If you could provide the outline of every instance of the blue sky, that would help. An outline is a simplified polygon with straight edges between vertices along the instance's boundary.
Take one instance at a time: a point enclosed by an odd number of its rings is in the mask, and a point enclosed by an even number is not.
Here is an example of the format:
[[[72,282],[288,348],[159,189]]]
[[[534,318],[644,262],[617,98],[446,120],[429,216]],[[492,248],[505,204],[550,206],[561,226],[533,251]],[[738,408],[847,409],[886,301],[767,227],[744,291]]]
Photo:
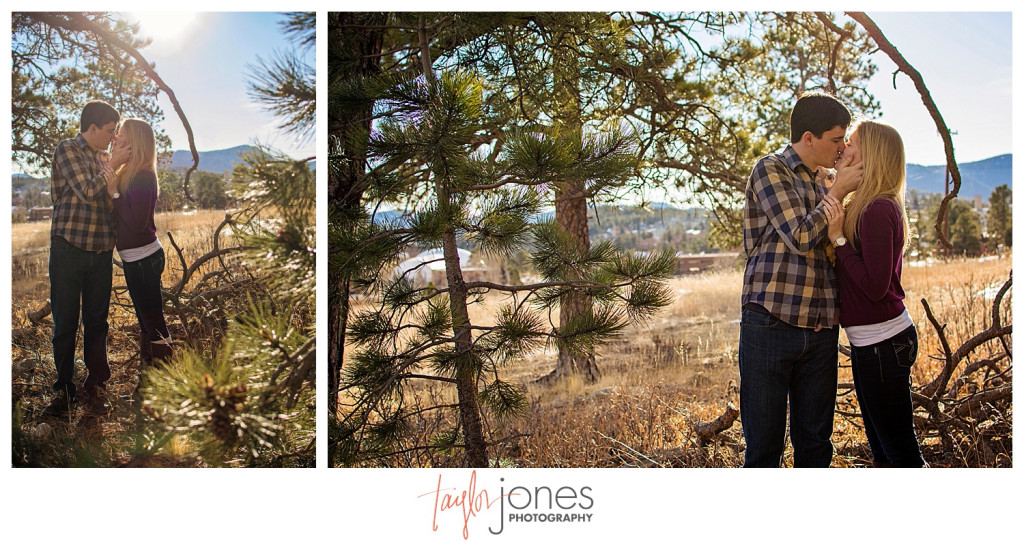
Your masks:
[[[867,12],[887,38],[920,73],[948,127],[952,131],[956,161],[965,163],[1012,152],[1011,106],[1012,102],[1011,49],[1012,30],[1010,13],[883,13]],[[903,137],[908,162],[924,165],[945,164],[943,145],[935,126],[910,78],[902,73],[897,76],[895,91],[892,82],[896,65],[882,52],[872,55],[878,71],[867,87],[881,103],[881,120],[896,127]]]
[[[202,151],[215,150],[257,142],[274,146],[298,159],[315,155],[315,136],[300,142],[292,135],[278,129],[273,116],[252,100],[247,93],[247,65],[255,65],[258,57],[269,58],[273,51],[291,49],[293,44],[282,34],[279,23],[284,17],[278,13],[242,13],[204,12],[192,17],[171,13],[127,15],[128,19],[141,20],[140,34],[153,36],[154,42],[140,52],[155,65],[156,71],[174,92],[192,128],[197,149]],[[159,101],[166,117],[161,126],[171,138],[173,150],[188,149],[187,136],[169,99],[161,91]],[[315,51],[311,48],[303,51],[309,64],[314,64]]]

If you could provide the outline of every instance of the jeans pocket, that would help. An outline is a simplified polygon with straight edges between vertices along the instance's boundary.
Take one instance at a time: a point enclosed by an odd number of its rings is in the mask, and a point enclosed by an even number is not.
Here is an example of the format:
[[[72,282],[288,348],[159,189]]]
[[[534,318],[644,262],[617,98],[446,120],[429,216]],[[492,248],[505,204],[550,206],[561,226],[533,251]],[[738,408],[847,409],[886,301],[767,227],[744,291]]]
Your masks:
[[[774,328],[782,326],[781,320],[773,316],[757,311],[746,308],[743,308],[741,314],[741,325],[762,328]]]
[[[911,368],[916,361],[918,350],[918,341],[915,329],[913,332],[905,332],[898,335],[891,340],[897,365],[903,368]]]

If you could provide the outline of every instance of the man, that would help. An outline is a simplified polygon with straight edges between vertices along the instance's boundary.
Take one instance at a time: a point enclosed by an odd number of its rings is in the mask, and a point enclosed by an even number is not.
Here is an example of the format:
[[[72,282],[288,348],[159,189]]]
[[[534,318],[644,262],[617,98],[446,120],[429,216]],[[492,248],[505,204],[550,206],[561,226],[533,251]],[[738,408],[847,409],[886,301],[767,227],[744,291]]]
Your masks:
[[[52,388],[56,395],[42,413],[57,416],[67,415],[77,403],[74,359],[80,312],[84,338],[83,351],[84,363],[88,373],[82,388],[83,401],[91,414],[104,415],[110,410],[103,391],[111,373],[105,356],[112,274],[112,250],[115,244],[111,200],[105,185],[115,178],[114,171],[129,160],[130,149],[120,148],[110,157],[106,151],[115,136],[120,114],[106,102],[94,101],[86,105],[81,114],[80,133],[74,138],[61,141],[54,152],[51,175],[51,197],[54,207],[51,224],[51,243],[49,264],[50,298],[54,325],[52,342],[57,378]]]
[[[809,93],[800,97],[791,113],[791,143],[782,152],[764,157],[755,165],[747,185],[744,218],[744,247],[747,258],[744,275],[739,353],[741,418],[746,444],[744,467],[779,467],[785,446],[787,401],[795,467],[829,467],[833,451],[831,440],[837,380],[838,340],[836,277],[825,250],[828,245],[825,206],[836,207],[846,194],[858,187],[862,165],[845,167],[847,159],[838,164],[838,174],[833,178],[825,169],[836,167],[852,117],[847,107],[834,97],[823,93]],[[825,186],[834,179],[830,189]]]

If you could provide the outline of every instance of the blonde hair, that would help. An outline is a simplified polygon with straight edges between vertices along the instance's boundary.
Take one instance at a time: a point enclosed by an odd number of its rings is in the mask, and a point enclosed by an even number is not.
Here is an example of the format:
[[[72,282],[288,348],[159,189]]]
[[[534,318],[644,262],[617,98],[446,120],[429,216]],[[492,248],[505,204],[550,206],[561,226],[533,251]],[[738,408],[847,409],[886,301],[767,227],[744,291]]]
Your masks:
[[[155,146],[155,139],[152,127],[146,121],[136,118],[128,118],[122,123],[117,138],[127,138],[131,148],[130,159],[118,171],[118,191],[122,194],[126,193],[133,178],[141,171],[152,171],[155,178],[157,169],[157,158]],[[159,191],[159,185],[157,181],[157,191]]]
[[[875,200],[881,198],[888,199],[894,202],[900,210],[904,236],[902,250],[906,249],[910,242],[909,222],[906,209],[906,171],[904,145],[898,132],[891,126],[877,122],[865,120],[859,123],[855,130],[858,135],[863,164],[863,178],[856,191],[847,196],[845,207],[846,216],[843,228],[844,236],[859,244],[860,219],[867,206]]]

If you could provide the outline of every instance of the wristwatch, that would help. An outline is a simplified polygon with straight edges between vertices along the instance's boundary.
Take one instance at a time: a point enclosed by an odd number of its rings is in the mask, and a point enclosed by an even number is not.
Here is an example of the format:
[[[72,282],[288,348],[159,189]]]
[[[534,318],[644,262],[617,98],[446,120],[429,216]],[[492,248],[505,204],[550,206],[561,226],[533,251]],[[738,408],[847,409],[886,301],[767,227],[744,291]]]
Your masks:
[[[121,194],[118,192],[114,192],[111,196],[112,199],[117,199],[119,198]]]
[[[833,241],[834,246],[839,247],[845,246],[847,244],[847,240],[844,236],[840,236]]]

